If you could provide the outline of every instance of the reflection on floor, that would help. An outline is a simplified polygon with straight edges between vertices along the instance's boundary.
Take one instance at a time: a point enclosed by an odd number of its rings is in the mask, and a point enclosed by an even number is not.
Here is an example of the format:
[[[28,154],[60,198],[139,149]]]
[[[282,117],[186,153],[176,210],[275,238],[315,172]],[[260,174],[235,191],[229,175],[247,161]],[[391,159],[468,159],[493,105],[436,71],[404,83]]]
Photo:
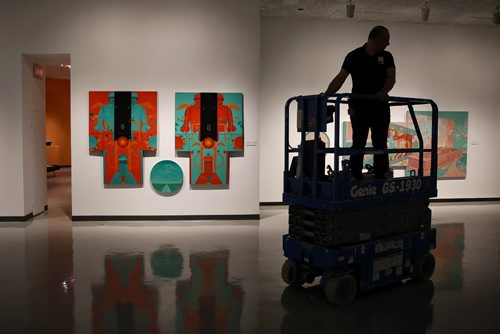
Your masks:
[[[500,203],[449,205],[432,205],[434,225],[438,232],[438,246],[434,253],[438,262],[432,281],[402,283],[359,296],[352,305],[342,308],[332,306],[325,299],[317,281],[300,289],[287,287],[280,277],[281,266],[284,261],[280,237],[287,232],[287,207],[262,207],[260,221],[210,222],[115,222],[71,223],[70,218],[69,170],[64,169],[49,177],[49,211],[26,223],[0,223],[0,333],[472,333],[500,333],[500,323],[497,319],[500,303]]]

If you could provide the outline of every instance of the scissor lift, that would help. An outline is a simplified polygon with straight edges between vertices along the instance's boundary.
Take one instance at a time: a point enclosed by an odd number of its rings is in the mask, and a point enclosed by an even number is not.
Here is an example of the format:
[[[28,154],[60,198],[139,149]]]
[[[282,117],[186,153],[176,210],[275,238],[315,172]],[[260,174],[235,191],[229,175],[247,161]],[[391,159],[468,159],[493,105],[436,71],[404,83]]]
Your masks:
[[[289,233],[283,236],[284,254],[287,258],[282,268],[282,277],[287,284],[297,286],[313,282],[316,277],[321,277],[320,283],[328,300],[335,304],[344,305],[351,303],[358,293],[406,279],[429,279],[434,272],[435,260],[430,251],[436,247],[436,231],[431,226],[431,211],[428,206],[430,198],[437,196],[437,142],[438,108],[432,100],[400,97],[389,97],[389,107],[407,107],[413,123],[418,142],[415,148],[378,150],[371,148],[357,150],[340,146],[340,114],[345,110],[341,106],[348,103],[348,99],[372,99],[371,96],[344,94],[326,95],[294,96],[288,100],[285,107],[285,153],[283,202],[289,205]],[[363,154],[368,155],[377,153],[410,153],[418,156],[418,169],[410,171],[410,176],[376,179],[370,174],[364,174],[364,179],[358,181],[349,174],[349,155]],[[432,113],[432,130],[430,147],[425,147],[424,142],[414,109],[416,105],[430,106]],[[292,101],[297,103],[297,130],[300,134],[300,144],[296,147],[290,146],[290,108]],[[327,124],[333,122],[332,144],[326,148],[320,134],[327,131]],[[325,160],[333,156],[332,165],[325,168]],[[424,166],[424,159],[430,160],[430,166]]]

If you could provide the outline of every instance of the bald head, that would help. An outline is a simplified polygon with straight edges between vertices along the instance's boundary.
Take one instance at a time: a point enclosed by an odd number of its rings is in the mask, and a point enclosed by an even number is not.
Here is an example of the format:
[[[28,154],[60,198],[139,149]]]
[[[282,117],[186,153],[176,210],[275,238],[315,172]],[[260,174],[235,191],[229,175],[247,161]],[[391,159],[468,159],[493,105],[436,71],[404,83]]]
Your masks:
[[[368,39],[372,39],[380,37],[386,35],[384,34],[389,34],[389,30],[386,27],[382,26],[375,26],[370,32],[368,38]]]
[[[387,28],[383,26],[376,26],[369,32],[368,43],[368,52],[371,54],[375,54],[384,50],[389,44],[390,36],[389,32]]]

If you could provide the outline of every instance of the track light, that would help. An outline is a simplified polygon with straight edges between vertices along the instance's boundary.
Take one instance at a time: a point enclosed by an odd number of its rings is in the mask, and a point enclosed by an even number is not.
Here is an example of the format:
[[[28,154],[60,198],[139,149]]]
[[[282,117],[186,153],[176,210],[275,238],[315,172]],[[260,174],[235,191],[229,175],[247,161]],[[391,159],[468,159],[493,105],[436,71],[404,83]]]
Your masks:
[[[354,17],[355,5],[352,1],[353,0],[347,0],[346,3],[346,15],[348,18],[352,18]]]
[[[430,8],[428,4],[430,2],[426,0],[421,8],[421,13],[422,21],[428,21],[430,12]]]
[[[500,25],[500,5],[497,5],[495,12],[494,10],[493,19],[493,23],[497,25]]]

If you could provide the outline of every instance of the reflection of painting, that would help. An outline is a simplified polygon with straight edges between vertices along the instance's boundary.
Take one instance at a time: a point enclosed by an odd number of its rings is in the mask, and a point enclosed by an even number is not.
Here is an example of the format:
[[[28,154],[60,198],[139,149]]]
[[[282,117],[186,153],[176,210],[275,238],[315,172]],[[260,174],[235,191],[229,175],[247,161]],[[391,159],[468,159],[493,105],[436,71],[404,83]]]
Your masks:
[[[89,93],[89,145],[91,153],[101,153],[104,158],[104,185],[142,185],[143,179],[142,159],[145,151],[155,151],[157,146],[156,140],[157,132],[157,92],[113,92],[103,91]]]
[[[194,254],[190,255],[190,264],[192,275],[190,280],[179,281],[176,288],[177,312],[177,333],[239,333],[243,302],[244,292],[239,284],[228,282],[228,267],[229,251],[223,250],[214,252]]]
[[[229,152],[241,152],[243,148],[243,97],[241,93],[176,93],[175,149],[179,153],[184,152],[189,154],[190,160],[190,185],[207,185],[212,184],[225,185],[229,184]]]
[[[158,277],[167,278],[175,278],[179,277],[182,273],[183,269],[183,259],[182,255],[178,249],[170,246],[166,246],[159,249],[152,253],[150,262],[153,274]]]
[[[432,278],[433,281],[436,287],[443,289],[461,289],[463,285],[463,275],[462,262],[464,254],[464,225],[460,223],[456,223],[452,224],[443,224],[437,225],[436,248],[433,253],[436,258],[436,271]]]
[[[158,296],[155,288],[144,283],[144,259],[142,255],[110,255],[105,257],[105,284],[94,286],[92,290],[93,297],[92,316],[93,329],[91,333],[158,333]]]
[[[152,169],[151,172],[151,183],[153,187],[158,193],[165,194],[174,194],[178,192],[182,186],[183,180],[183,174],[182,170],[179,165],[172,161],[168,160],[158,162]]]
[[[468,116],[468,112],[439,112],[438,129],[438,179],[465,178],[466,174],[467,152],[467,138]],[[392,149],[399,148],[418,148],[418,138],[409,113],[407,113],[407,122],[390,123],[388,135],[388,148]],[[410,170],[418,170],[418,154],[397,153],[395,154],[390,154],[390,166],[393,168],[404,168],[409,176]],[[417,111],[416,115],[423,139],[424,143],[424,148],[431,148],[431,133],[432,129],[431,112],[421,112]],[[343,127],[343,147],[351,147],[352,143],[352,129],[349,122],[344,122]],[[424,155],[424,175],[430,175],[430,152]],[[373,156],[366,155],[363,163],[369,164],[373,164]],[[369,133],[367,147],[371,146],[370,134]]]

